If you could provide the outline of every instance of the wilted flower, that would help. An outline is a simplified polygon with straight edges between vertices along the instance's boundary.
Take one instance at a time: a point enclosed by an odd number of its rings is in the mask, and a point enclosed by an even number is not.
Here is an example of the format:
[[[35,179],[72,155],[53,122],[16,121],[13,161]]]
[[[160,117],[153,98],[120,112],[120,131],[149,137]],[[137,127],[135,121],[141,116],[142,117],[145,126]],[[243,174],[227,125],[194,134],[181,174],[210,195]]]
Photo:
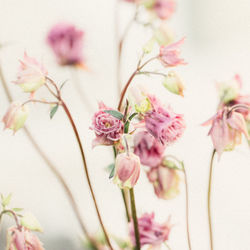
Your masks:
[[[163,83],[164,87],[168,89],[171,92],[175,94],[183,96],[184,85],[179,77],[174,71],[170,71],[166,77]]]
[[[134,140],[134,153],[140,157],[140,160],[142,164],[150,167],[155,167],[159,165],[161,163],[163,154],[165,149],[165,146],[156,139],[150,134],[146,131],[140,131],[135,135]]]
[[[29,111],[27,105],[22,105],[22,104],[17,102],[13,102],[10,106],[3,118],[2,120],[5,125],[5,128],[11,129],[15,132],[14,133],[19,129],[23,127],[26,120],[28,116]]]
[[[178,174],[178,170],[173,168],[169,168],[167,165],[162,162],[162,164],[154,168],[152,168],[147,172],[147,176],[149,180],[153,185],[155,193],[156,194],[158,198],[165,199],[171,199],[176,197],[179,193],[179,188],[180,178]]]
[[[83,37],[84,33],[83,31],[78,29],[73,25],[65,23],[60,23],[52,27],[52,28],[49,32],[47,39],[47,41],[49,45],[55,54],[57,58],[59,64],[64,65],[82,65],[83,67]]]
[[[154,5],[154,9],[156,13],[159,18],[165,20],[170,18],[175,11],[176,8],[176,4],[175,0],[156,0]]]
[[[110,110],[110,108],[106,107],[102,102],[100,103],[99,104],[99,111],[97,111],[94,115],[92,119],[92,124],[91,129],[95,131],[96,137],[93,142],[93,147],[99,145],[112,145],[120,140],[122,132],[123,132],[123,126],[124,126],[122,121],[107,113],[103,111],[106,110]]]
[[[215,149],[220,157],[224,150],[233,150],[235,146],[241,143],[241,134],[243,133],[247,139],[250,139],[248,134],[247,127],[246,123],[242,114],[233,110],[233,106],[232,108],[223,107],[225,108],[219,110],[216,115],[202,125],[208,125],[212,124],[211,128],[208,135],[211,135],[212,141]]]
[[[180,65],[184,65],[186,64],[184,60],[185,59],[183,59],[179,57],[180,51],[180,45],[184,42],[184,38],[182,38],[182,39],[176,42],[166,46],[161,46],[160,51],[159,58],[164,66],[167,67],[172,67]]]
[[[168,240],[171,227],[171,226],[168,220],[166,223],[161,224],[156,222],[154,218],[154,213],[149,214],[145,213],[142,217],[138,218],[138,224],[140,236],[140,240],[141,246],[148,245],[149,245],[153,247],[158,247],[167,240]],[[131,223],[130,226],[130,235],[133,243],[135,246],[135,240],[133,223]]]
[[[24,91],[25,92],[34,92],[43,85],[46,81],[46,77],[48,73],[46,69],[39,63],[33,58],[29,57],[25,52],[24,55],[23,60],[20,60],[21,66],[20,64],[20,69],[17,76],[17,80],[13,82],[20,86]]]
[[[41,242],[40,241],[37,236],[36,236],[28,230],[23,227],[19,228],[14,227],[10,228],[9,227],[7,234],[7,243],[6,250],[44,250],[44,249]]]
[[[120,186],[120,188],[131,188],[135,186],[138,180],[140,173],[140,158],[136,155],[132,153],[120,153],[116,158],[115,167],[115,171],[114,182]]]

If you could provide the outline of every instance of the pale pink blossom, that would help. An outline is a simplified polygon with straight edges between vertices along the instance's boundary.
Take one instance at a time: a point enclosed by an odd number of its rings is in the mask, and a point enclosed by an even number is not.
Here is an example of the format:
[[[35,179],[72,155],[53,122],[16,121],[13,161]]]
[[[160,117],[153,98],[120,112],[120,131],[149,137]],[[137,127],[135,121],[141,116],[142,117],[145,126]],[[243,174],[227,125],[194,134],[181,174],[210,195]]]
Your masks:
[[[161,163],[164,151],[165,150],[165,146],[156,139],[150,134],[146,131],[141,131],[137,133],[136,134],[134,138],[134,153],[140,157],[141,164],[151,167],[155,167],[157,166]]]
[[[176,9],[176,4],[175,0],[156,0],[154,5],[154,9],[156,13],[159,18],[164,20],[168,19],[172,16]]]
[[[162,63],[165,67],[172,67],[180,65],[184,65],[187,63],[183,60],[185,59],[180,58],[180,45],[182,45],[184,41],[184,38],[182,38],[182,39],[176,42],[166,46],[161,46],[160,49],[159,58]]]
[[[139,229],[140,239],[141,246],[148,245],[155,248],[161,246],[164,242],[168,240],[171,227],[169,220],[166,222],[161,224],[155,221],[155,217],[154,213],[149,214],[145,213],[139,218],[138,219],[138,225]],[[135,245],[135,240],[133,222],[131,222],[130,225],[130,236],[133,244]]]
[[[46,81],[46,77],[48,73],[46,69],[44,68],[42,64],[38,63],[35,59],[30,57],[25,53],[24,52],[24,56],[22,60],[20,60],[21,66],[20,64],[20,69],[17,76],[17,80],[13,82],[21,87],[24,91],[25,92],[29,92],[33,93],[34,92],[43,85]]]
[[[139,178],[140,174],[140,167],[141,169],[140,162],[140,158],[136,155],[132,153],[120,153],[116,158],[115,166],[115,170],[114,183],[119,184],[117,185],[121,188],[131,188],[135,186]]]

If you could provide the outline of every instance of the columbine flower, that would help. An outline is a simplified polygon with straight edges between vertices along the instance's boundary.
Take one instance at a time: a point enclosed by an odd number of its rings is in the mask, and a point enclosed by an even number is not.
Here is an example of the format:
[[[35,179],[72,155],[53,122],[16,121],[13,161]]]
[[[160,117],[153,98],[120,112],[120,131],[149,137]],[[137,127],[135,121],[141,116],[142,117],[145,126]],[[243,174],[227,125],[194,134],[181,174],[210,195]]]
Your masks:
[[[178,170],[171,168],[165,165],[163,161],[162,164],[157,167],[153,168],[152,168],[147,172],[147,176],[149,180],[153,185],[155,193],[156,194],[158,198],[165,199],[171,199],[176,197],[179,193],[179,187],[180,179],[178,174]]]
[[[134,140],[134,153],[140,157],[140,160],[142,164],[150,167],[155,167],[159,165],[161,163],[163,154],[166,147],[162,144],[146,131],[140,131],[135,135]]]
[[[212,141],[215,148],[220,158],[222,153],[226,150],[233,150],[235,146],[241,143],[241,134],[243,133],[247,139],[250,139],[247,129],[246,123],[242,114],[233,110],[233,107],[231,108],[224,107],[224,108],[218,111],[216,115],[202,125],[208,125],[213,124],[208,134],[211,135]]]
[[[160,51],[159,58],[164,66],[168,67],[172,67],[180,65],[184,65],[186,64],[184,60],[185,59],[183,59],[179,57],[180,51],[179,46],[184,42],[184,38],[182,38],[182,39],[176,42],[166,46],[161,46]]]
[[[149,214],[145,213],[142,217],[138,218],[138,223],[140,236],[140,240],[141,246],[148,245],[152,246],[153,247],[160,247],[162,243],[163,243],[168,239],[171,228],[171,226],[168,221],[165,223],[161,224],[156,222],[154,218],[154,213]],[[131,223],[130,226],[130,235],[133,243],[135,246],[135,240],[133,223]]]
[[[171,92],[175,94],[183,96],[184,85],[179,77],[174,71],[170,71],[166,77],[163,83],[164,87],[168,89]]]
[[[96,137],[93,142],[93,147],[99,145],[112,145],[120,140],[122,132],[123,132],[123,122],[109,114],[104,112],[104,110],[110,110],[110,108],[106,107],[102,102],[100,103],[99,104],[99,111],[96,112],[93,117],[91,129],[95,131]]]
[[[83,46],[83,37],[84,33],[83,31],[78,29],[73,25],[64,23],[60,23],[60,24],[55,25],[49,32],[47,39],[47,41],[49,45],[55,54],[57,58],[59,64],[64,65],[79,65],[83,66],[83,56],[82,52]]]
[[[176,7],[176,3],[175,0],[156,0],[153,9],[154,7],[154,9],[156,13],[159,18],[165,20],[170,18],[175,11]]]
[[[23,127],[26,120],[28,116],[29,111],[27,105],[22,105],[22,104],[17,102],[13,102],[10,106],[3,118],[2,120],[5,125],[5,128],[11,129],[15,132],[14,133],[19,129]]]
[[[120,188],[131,188],[135,186],[138,180],[140,173],[140,158],[136,155],[132,153],[120,153],[116,158],[115,167],[115,171],[114,182],[119,185]]]
[[[25,52],[24,55],[23,60],[20,60],[21,66],[20,64],[20,69],[17,76],[17,80],[13,82],[20,86],[24,91],[25,92],[29,92],[33,93],[34,92],[43,85],[46,81],[46,77],[48,73],[46,69],[39,63],[33,58],[29,57]]]
[[[44,250],[44,249],[41,242],[40,241],[35,235],[28,230],[23,227],[21,228],[11,227],[13,228],[9,228],[7,234],[7,243],[6,250]]]

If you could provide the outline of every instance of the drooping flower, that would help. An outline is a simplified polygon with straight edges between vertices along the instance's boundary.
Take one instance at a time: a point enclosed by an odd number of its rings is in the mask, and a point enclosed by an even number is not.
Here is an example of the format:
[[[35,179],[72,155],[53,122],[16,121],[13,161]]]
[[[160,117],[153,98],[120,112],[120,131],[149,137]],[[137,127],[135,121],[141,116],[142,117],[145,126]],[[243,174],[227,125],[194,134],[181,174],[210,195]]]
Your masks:
[[[23,60],[20,60],[21,66],[20,64],[20,69],[17,76],[17,80],[13,82],[21,87],[24,91],[25,92],[29,92],[33,93],[34,92],[42,86],[46,81],[46,77],[48,73],[46,69],[44,68],[42,64],[38,63],[35,59],[30,57],[25,53],[24,54]]]
[[[151,167],[155,167],[157,166],[161,163],[164,151],[165,150],[165,146],[156,139],[150,134],[146,131],[141,131],[137,133],[136,134],[134,138],[134,153],[140,157],[141,164]]]
[[[59,64],[64,65],[83,65],[84,58],[83,57],[83,40],[84,32],[81,30],[76,28],[74,25],[65,23],[60,23],[56,25],[52,27],[52,28],[49,32],[47,37],[47,41],[49,45],[55,54],[56,57]]]
[[[22,103],[14,102],[10,104],[10,106],[3,118],[2,120],[5,126],[5,128],[11,129],[15,132],[24,126],[24,124],[28,116],[29,112],[27,105],[22,105]]]
[[[136,155],[132,153],[120,153],[116,158],[115,166],[115,170],[114,183],[115,183],[121,188],[131,188],[135,186],[137,182],[140,175],[140,158]]]
[[[175,11],[176,7],[176,3],[175,0],[156,0],[154,5],[154,9],[156,13],[159,18],[164,20],[168,19],[172,16]]]
[[[168,240],[171,227],[170,222],[168,221],[162,224],[156,222],[154,217],[155,217],[154,213],[149,214],[145,213],[139,218],[138,219],[138,224],[140,236],[140,240],[141,246],[148,245],[152,247],[160,247],[164,242]],[[133,244],[135,245],[135,240],[133,222],[131,222],[130,225],[130,236]]]
[[[241,143],[241,135],[244,134],[248,140],[250,137],[247,130],[246,123],[242,114],[234,110],[233,111],[233,107],[229,108],[225,107],[219,110],[213,117],[202,125],[212,125],[212,126],[208,134],[211,136],[214,147],[220,157],[222,153],[226,150],[233,150],[235,146]]]
[[[42,244],[36,235],[35,235],[28,230],[23,227],[21,228],[11,227],[13,228],[9,228],[7,232],[7,243],[6,250],[44,250]]]
[[[165,79],[163,83],[164,87],[168,89],[171,92],[175,94],[183,96],[184,85],[183,85],[182,81],[178,75],[173,71],[170,71],[165,78]]]
[[[154,32],[154,37],[159,45],[161,46],[164,45],[164,46],[168,45],[174,41],[175,36],[173,31],[164,23],[165,24],[161,24]]]
[[[160,49],[159,58],[162,63],[165,67],[174,67],[180,65],[184,65],[187,63],[183,60],[185,59],[180,58],[180,45],[183,44],[184,40],[184,38],[182,38],[182,39],[176,42],[166,46],[161,46]]]
[[[92,125],[90,129],[94,130],[96,137],[93,142],[93,147],[99,145],[112,145],[120,140],[123,130],[124,125],[122,121],[107,113],[103,111],[105,110],[109,110],[111,109],[104,105],[104,103],[100,102],[99,105],[99,111],[97,111],[94,115],[92,119]]]

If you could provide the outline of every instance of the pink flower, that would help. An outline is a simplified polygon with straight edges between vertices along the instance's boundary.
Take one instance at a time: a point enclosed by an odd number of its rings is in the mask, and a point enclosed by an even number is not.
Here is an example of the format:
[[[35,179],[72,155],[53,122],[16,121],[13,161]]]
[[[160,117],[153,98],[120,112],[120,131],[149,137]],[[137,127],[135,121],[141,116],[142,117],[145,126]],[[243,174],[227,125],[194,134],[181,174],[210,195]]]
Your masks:
[[[94,115],[92,119],[92,124],[91,129],[95,131],[96,137],[93,142],[93,147],[99,145],[112,145],[120,140],[123,130],[124,125],[122,121],[116,118],[109,114],[104,112],[104,110],[110,110],[110,108],[106,107],[102,102],[100,103],[99,104],[99,111],[97,111]]]
[[[135,135],[134,140],[134,153],[140,157],[141,164],[151,167],[155,167],[161,163],[163,155],[165,148],[166,147],[162,144],[146,131],[140,131]]]
[[[73,25],[65,23],[60,23],[51,28],[48,34],[47,41],[49,45],[55,54],[56,57],[59,64],[64,65],[82,65],[84,60],[83,59],[82,48],[83,50],[83,37],[84,33],[83,31],[78,29]]]
[[[184,42],[184,38],[182,38],[182,39],[176,42],[166,46],[161,46],[160,51],[159,58],[164,66],[167,67],[172,67],[180,65],[185,65],[186,63],[183,59],[179,57],[180,53],[180,45]]]
[[[118,184],[120,188],[131,188],[135,186],[138,180],[140,173],[140,158],[134,154],[132,153],[126,154],[128,153],[120,153],[116,158],[115,166],[115,170],[114,183]]]
[[[208,134],[211,135],[212,141],[215,148],[220,158],[222,153],[226,150],[233,150],[235,146],[241,143],[241,134],[243,133],[249,141],[250,138],[248,134],[246,123],[242,114],[233,110],[230,108],[225,107],[218,111],[216,115],[202,125],[208,125],[213,124]]]
[[[48,73],[46,69],[39,63],[33,58],[29,57],[25,52],[24,55],[23,60],[20,60],[21,66],[20,64],[20,69],[17,76],[17,80],[13,82],[20,86],[24,91],[25,92],[29,92],[33,93],[34,92],[43,85],[46,81],[46,77]]]
[[[7,234],[7,245],[6,250],[44,250],[42,244],[38,238],[28,230],[22,227],[21,229],[15,228],[17,227],[11,227],[13,228],[9,228]]]
[[[10,106],[3,118],[2,120],[5,125],[5,128],[11,129],[15,132],[24,126],[24,124],[28,116],[29,111],[27,106],[17,102],[13,102]]]
[[[175,11],[176,7],[176,3],[175,0],[156,0],[155,5],[154,3],[154,8],[158,17],[161,19],[165,20],[170,18]]]
[[[147,172],[147,176],[149,180],[153,185],[155,193],[156,194],[158,198],[165,199],[171,199],[176,197],[179,193],[179,187],[180,179],[178,174],[178,170],[164,166],[163,164],[157,167],[153,168],[152,168]]]
[[[138,218],[138,223],[140,236],[140,240],[141,246],[148,245],[150,245],[154,247],[158,247],[168,239],[171,228],[171,226],[168,220],[166,223],[160,224],[155,221],[154,217],[155,217],[154,213],[149,214],[145,213],[142,217]],[[132,242],[135,246],[135,240],[133,223],[131,223],[130,226],[130,234],[132,241]]]

